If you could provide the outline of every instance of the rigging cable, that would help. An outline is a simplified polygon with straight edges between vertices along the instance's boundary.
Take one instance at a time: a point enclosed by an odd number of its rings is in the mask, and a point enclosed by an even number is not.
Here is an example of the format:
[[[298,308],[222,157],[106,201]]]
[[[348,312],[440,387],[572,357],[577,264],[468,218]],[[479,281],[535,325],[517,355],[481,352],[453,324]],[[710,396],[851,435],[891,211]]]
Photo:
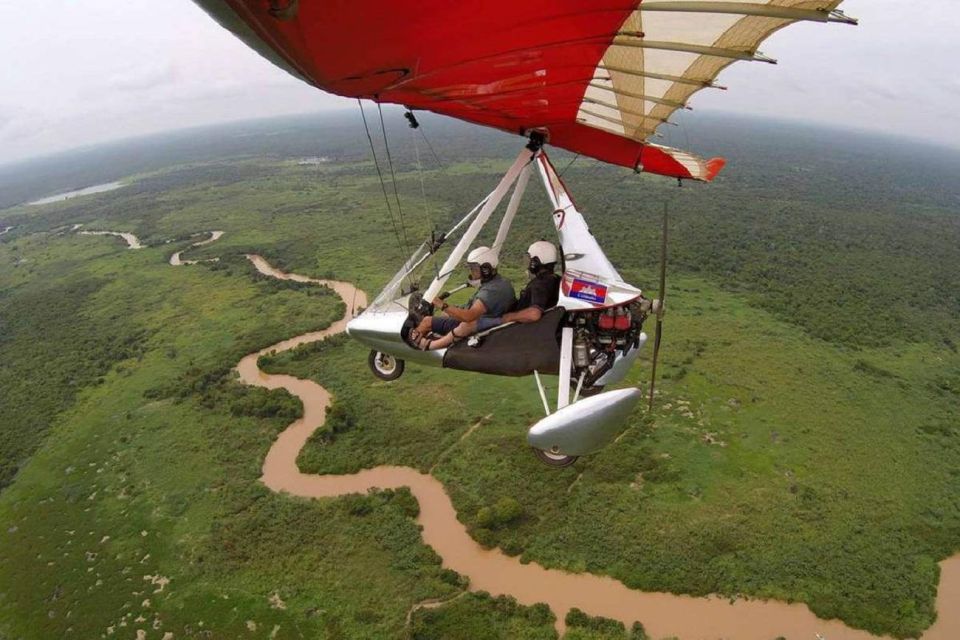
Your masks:
[[[598,158],[594,158],[594,162],[585,170],[584,175],[588,175],[591,181],[598,179],[607,168],[606,164]]]
[[[424,129],[419,122],[411,109],[405,115],[409,122],[411,129],[419,130],[421,136],[431,154],[441,173],[446,173],[446,168],[440,159],[429,139],[427,137]],[[421,190],[425,215],[430,222],[432,227],[436,223],[427,212],[427,201],[423,184],[422,169],[422,165],[420,161],[419,150],[414,133],[414,144],[417,155],[418,167],[418,171],[420,172]]]
[[[407,107],[408,110],[404,113],[404,117],[408,120],[409,125],[411,129],[420,129],[420,132],[425,142],[429,148],[441,172],[445,170],[445,168],[434,150],[432,145],[426,136],[425,132],[420,128],[421,126],[413,112],[412,108]]]
[[[433,226],[433,222],[430,218],[427,208],[427,201],[425,193],[425,189],[422,165],[415,129],[419,128],[419,125],[413,126],[414,119],[410,126],[412,139],[415,152],[416,165],[420,184],[421,198],[423,212],[424,218],[430,223],[431,229]]]
[[[388,163],[393,184],[393,188],[399,215],[400,226],[407,255],[410,255],[410,250],[398,190],[397,180],[395,174],[388,142],[387,134],[383,117],[381,104],[377,101],[377,106],[380,119],[380,123],[383,136]]]
[[[360,108],[364,126],[379,179],[387,207],[388,215],[390,219],[392,227],[400,249],[401,253],[405,252],[393,213],[382,172],[380,168],[372,138],[361,100],[358,97],[357,101]]]
[[[582,154],[577,153],[563,169],[558,173],[558,178],[562,178],[564,174],[574,163],[580,156]]]
[[[445,171],[445,167],[438,156],[428,138],[427,138],[423,128],[418,126],[418,128],[434,159],[441,171],[441,172]]]

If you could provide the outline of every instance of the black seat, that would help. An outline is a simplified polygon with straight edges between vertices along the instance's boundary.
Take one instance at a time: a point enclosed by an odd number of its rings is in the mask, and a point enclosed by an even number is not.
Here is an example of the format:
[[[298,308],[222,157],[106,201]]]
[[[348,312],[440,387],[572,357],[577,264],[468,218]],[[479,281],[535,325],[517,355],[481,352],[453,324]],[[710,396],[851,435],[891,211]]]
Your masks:
[[[561,307],[554,307],[544,313],[540,320],[534,323],[513,323],[480,335],[480,345],[470,346],[470,338],[454,343],[446,352],[443,361],[443,367],[460,370],[512,376],[524,376],[537,372],[554,375],[558,374],[560,361],[559,326],[566,311]]]

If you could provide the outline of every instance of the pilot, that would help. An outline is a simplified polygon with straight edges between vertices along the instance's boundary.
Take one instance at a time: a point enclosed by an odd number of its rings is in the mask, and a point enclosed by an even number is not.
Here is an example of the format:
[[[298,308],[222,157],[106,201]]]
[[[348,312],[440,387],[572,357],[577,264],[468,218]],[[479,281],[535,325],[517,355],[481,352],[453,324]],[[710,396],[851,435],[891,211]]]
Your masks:
[[[444,315],[424,317],[410,338],[423,350],[444,348],[456,339],[466,337],[468,333],[458,331],[454,333],[455,329],[469,324],[475,326],[492,327],[499,323],[489,324],[493,319],[498,319],[515,304],[515,293],[511,282],[497,273],[498,255],[488,247],[481,246],[474,249],[467,255],[467,264],[469,272],[469,283],[477,288],[477,292],[463,305],[453,306],[439,298],[432,300],[435,309],[442,311]],[[429,332],[442,337],[432,341],[427,338]]]
[[[555,306],[558,301],[561,277],[554,272],[559,255],[556,247],[550,242],[541,240],[530,245],[527,252],[529,279],[512,310],[499,316],[487,315],[472,321],[463,321],[437,340],[421,342],[418,346],[424,349],[439,349],[448,347],[457,339],[479,332],[483,332],[507,322],[530,323],[537,322],[542,316],[543,312]]]

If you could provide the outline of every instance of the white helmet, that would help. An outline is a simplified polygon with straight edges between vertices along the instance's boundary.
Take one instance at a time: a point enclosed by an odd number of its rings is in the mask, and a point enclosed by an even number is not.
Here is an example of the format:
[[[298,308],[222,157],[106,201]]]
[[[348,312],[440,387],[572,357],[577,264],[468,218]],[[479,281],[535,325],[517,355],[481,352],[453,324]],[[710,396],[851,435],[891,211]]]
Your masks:
[[[494,270],[498,265],[498,256],[493,250],[485,246],[481,246],[472,250],[468,255],[466,260],[468,264],[476,264],[482,266],[487,263]]]
[[[540,240],[530,245],[527,252],[532,261],[533,257],[539,261],[540,265],[544,265],[556,263],[558,259],[558,253],[556,247],[548,241]]]

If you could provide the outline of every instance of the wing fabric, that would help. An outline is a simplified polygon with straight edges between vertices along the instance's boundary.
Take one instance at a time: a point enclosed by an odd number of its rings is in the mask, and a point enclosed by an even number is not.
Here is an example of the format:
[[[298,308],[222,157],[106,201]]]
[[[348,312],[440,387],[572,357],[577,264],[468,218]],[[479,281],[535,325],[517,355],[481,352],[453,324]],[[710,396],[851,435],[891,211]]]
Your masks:
[[[759,44],[774,32],[799,20],[855,22],[836,10],[841,0],[761,0],[754,2],[726,2],[718,0],[494,0],[391,0],[195,0],[215,19],[277,65],[310,84],[334,94],[400,104],[523,135],[535,130],[545,133],[550,144],[613,164],[673,177],[711,180],[723,166],[723,159],[702,160],[693,154],[650,143],[658,128],[697,91],[713,87],[718,73],[736,60],[772,61],[756,53]]]

